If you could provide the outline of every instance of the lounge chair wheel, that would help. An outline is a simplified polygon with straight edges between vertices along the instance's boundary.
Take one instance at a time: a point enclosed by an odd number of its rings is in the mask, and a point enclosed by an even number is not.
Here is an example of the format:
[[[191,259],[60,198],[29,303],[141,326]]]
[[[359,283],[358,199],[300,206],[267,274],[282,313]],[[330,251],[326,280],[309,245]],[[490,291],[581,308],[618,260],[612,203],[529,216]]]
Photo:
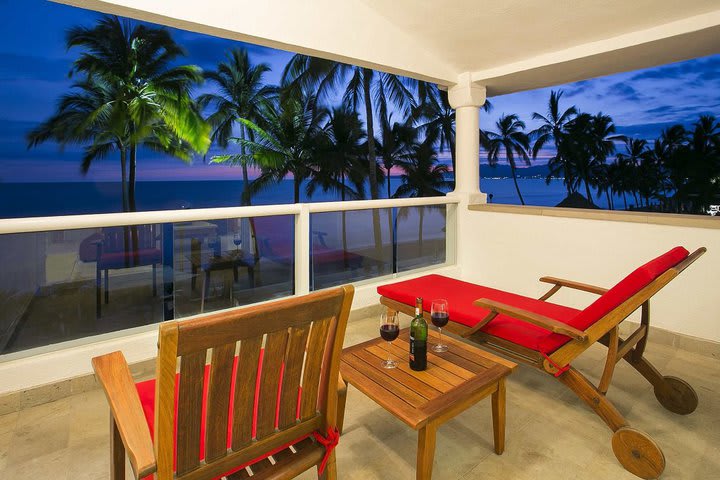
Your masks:
[[[626,470],[643,479],[657,479],[661,474],[665,467],[665,457],[658,445],[646,434],[638,430],[628,427],[622,427],[615,432],[612,438],[612,446],[614,454],[618,460]]]
[[[679,378],[671,376],[664,376],[662,385],[654,388],[654,392],[657,399],[662,406],[671,412],[682,415],[686,415],[691,413],[697,408],[698,402],[698,397],[694,389],[686,382]]]

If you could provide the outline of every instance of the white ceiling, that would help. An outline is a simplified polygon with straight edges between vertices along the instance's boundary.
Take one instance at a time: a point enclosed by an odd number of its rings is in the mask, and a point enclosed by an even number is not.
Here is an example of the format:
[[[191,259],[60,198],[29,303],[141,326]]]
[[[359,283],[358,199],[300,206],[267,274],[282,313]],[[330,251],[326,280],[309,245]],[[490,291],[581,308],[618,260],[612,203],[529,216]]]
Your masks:
[[[712,12],[720,8],[720,1],[715,0],[458,0],[441,2],[426,0],[361,0],[368,6],[414,37],[420,43],[442,58],[458,72],[485,70],[582,44],[599,41],[683,19]]]
[[[201,3],[193,0],[59,0],[66,3],[196,31],[371,67],[449,85],[456,83],[459,74],[469,72],[474,81],[487,86],[489,96],[558,84],[702,56],[720,52],[720,0],[447,0],[443,2],[424,0],[205,0]]]

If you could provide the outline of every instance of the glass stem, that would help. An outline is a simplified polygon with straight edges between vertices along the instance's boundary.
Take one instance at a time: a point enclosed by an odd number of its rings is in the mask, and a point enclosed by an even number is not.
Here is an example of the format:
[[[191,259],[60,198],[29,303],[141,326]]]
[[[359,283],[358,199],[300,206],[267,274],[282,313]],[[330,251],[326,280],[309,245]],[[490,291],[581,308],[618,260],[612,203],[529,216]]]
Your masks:
[[[442,327],[440,327],[438,328],[439,332],[439,343],[437,344],[442,345]]]

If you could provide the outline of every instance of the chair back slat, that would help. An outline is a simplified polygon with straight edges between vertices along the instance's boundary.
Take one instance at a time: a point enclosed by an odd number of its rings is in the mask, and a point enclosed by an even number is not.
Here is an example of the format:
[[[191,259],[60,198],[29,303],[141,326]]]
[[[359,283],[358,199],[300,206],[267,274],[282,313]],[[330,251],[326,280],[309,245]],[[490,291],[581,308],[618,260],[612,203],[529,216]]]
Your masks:
[[[295,424],[297,417],[297,405],[302,371],[305,360],[305,352],[310,329],[310,325],[300,327],[294,327],[289,330],[288,347],[284,370],[282,390],[280,400],[280,406],[278,428],[283,430]]]
[[[205,456],[206,461],[212,461],[223,456],[227,453],[227,444],[230,398],[234,355],[235,355],[236,343],[229,343],[213,349],[208,389],[207,412],[207,418],[214,420],[207,423],[206,429]]]
[[[181,475],[194,469],[199,466],[199,459],[202,413],[202,402],[204,383],[204,375],[206,356],[205,350],[182,356],[180,364],[180,373],[178,403],[178,407],[182,420],[177,426],[177,474]]]
[[[236,375],[233,411],[232,449],[236,451],[251,443],[252,435],[253,414],[258,367],[263,337],[257,337],[243,340],[240,345]]]
[[[260,336],[269,332],[306,325],[320,318],[326,318],[337,315],[342,299],[333,294],[337,290],[326,290],[313,295],[313,300],[304,300],[305,304],[301,305],[297,303],[301,297],[289,299],[269,309],[264,305],[258,305],[237,310],[228,310],[197,319],[178,323],[178,355],[181,356],[187,353],[199,350],[206,350],[222,344]]]
[[[334,399],[328,400],[328,384],[334,375],[333,389],[339,372],[339,358],[344,334],[353,294],[353,287],[344,287],[262,305],[216,313],[194,319],[164,323],[160,330],[160,352],[164,360],[158,390],[167,393],[156,397],[156,411],[174,412],[160,423],[163,427],[162,444],[156,443],[159,480],[213,478],[262,454],[318,429],[322,431],[335,424]],[[298,407],[298,393],[302,381],[302,407]],[[181,365],[176,376],[172,364],[173,359]],[[301,421],[296,420],[298,408],[304,412]],[[176,459],[173,463],[173,442],[176,447]],[[158,404],[160,398],[169,407]]]
[[[300,419],[304,421],[316,415],[320,375],[320,369],[322,362],[330,322],[331,318],[325,318],[312,323],[306,354],[305,368],[303,374],[300,413]]]
[[[273,433],[275,429],[275,422],[279,385],[284,358],[286,351],[288,333],[287,329],[267,334],[260,378],[260,387],[258,401],[258,408],[256,438],[261,439]]]

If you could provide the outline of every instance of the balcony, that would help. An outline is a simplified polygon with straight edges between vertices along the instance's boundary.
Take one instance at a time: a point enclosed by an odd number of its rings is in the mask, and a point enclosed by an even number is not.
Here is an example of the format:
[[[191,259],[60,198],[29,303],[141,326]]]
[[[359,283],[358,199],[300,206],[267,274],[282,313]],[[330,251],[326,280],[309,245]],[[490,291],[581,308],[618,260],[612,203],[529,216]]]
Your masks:
[[[137,380],[152,377],[159,323],[310,292],[351,281],[357,289],[345,346],[377,337],[378,285],[433,272],[537,298],[544,291],[536,279],[547,274],[609,287],[641,263],[674,246],[707,247],[707,256],[653,299],[653,330],[646,353],[664,374],[684,378],[698,391],[700,406],[691,416],[672,416],[655,401],[653,389],[627,366],[618,367],[609,397],[633,425],[650,432],[666,453],[665,478],[714,478],[720,466],[717,447],[720,382],[720,335],[717,327],[720,237],[717,219],[488,205],[480,189],[478,119],[486,94],[499,95],[716,53],[720,12],[701,0],[661,3],[652,9],[625,2],[579,2],[570,9],[547,1],[521,7],[493,1],[481,11],[473,2],[459,2],[431,12],[408,1],[313,2],[316,8],[286,1],[261,3],[239,16],[236,2],[212,1],[200,11],[196,2],[66,1],[72,4],[200,32],[294,50],[428,80],[445,87],[456,116],[456,190],[444,197],[321,203],[0,220],[0,478],[108,478],[107,404],[91,373],[90,358],[116,350],[123,350]],[[508,379],[507,447],[502,457],[492,454],[492,424],[487,400],[467,410],[439,430],[434,470],[437,479],[506,478],[521,479],[634,478],[613,459],[607,430],[573,393],[534,370],[521,368]],[[415,472],[416,434],[351,386],[343,435],[337,454],[340,478],[408,479]],[[573,365],[597,382],[602,371],[605,348],[596,345]],[[588,294],[560,292],[556,302],[579,308],[588,304]],[[120,251],[109,248],[111,236],[122,238]],[[377,219],[380,242],[376,243],[370,225]],[[558,30],[557,17],[565,28],[562,35],[546,35]],[[641,313],[635,312],[626,323],[638,324]],[[103,260],[103,253],[116,253],[115,260]],[[498,32],[520,32],[510,39]]]

